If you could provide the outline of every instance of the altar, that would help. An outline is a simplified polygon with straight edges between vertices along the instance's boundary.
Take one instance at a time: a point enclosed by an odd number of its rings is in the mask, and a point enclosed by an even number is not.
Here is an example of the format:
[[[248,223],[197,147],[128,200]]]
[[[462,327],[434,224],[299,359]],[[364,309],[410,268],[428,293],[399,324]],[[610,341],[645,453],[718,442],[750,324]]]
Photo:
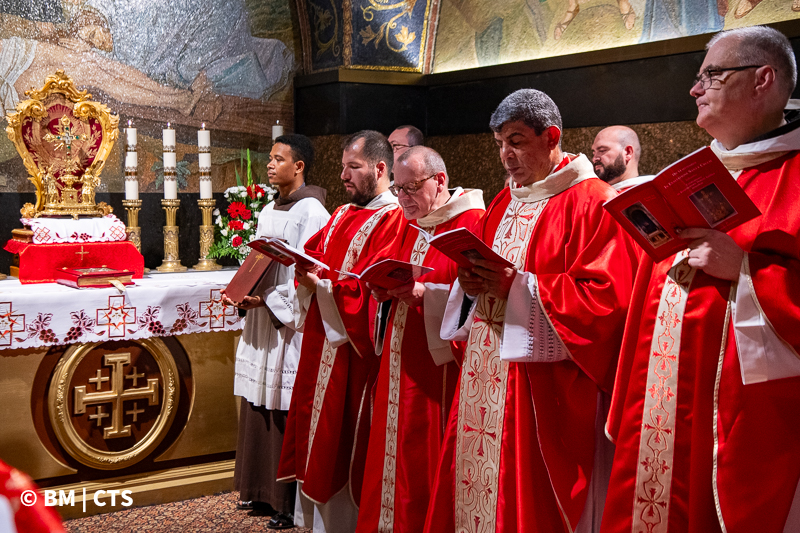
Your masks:
[[[129,490],[133,506],[173,501],[232,489],[238,403],[232,393],[235,347],[243,321],[235,309],[222,304],[220,293],[234,275],[235,268],[212,272],[150,273],[123,292],[117,289],[75,289],[54,283],[23,285],[12,277],[0,283],[0,458],[30,475],[41,488],[75,494],[75,500],[59,506],[59,513],[66,518],[124,509],[119,493],[111,497],[109,491]]]

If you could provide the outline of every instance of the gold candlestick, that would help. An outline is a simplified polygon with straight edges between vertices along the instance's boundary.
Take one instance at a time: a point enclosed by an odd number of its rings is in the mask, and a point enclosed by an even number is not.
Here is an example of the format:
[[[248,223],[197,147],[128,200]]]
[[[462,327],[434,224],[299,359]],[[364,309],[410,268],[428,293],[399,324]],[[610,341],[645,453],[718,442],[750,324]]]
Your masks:
[[[161,265],[156,270],[160,272],[179,272],[186,271],[187,267],[183,266],[180,262],[179,253],[179,228],[176,223],[176,216],[180,203],[180,199],[161,199],[162,207],[166,213],[166,223],[163,229],[164,235],[164,259]]]
[[[141,228],[138,224],[138,215],[143,201],[139,199],[135,200],[124,199],[122,203],[127,213],[127,223],[126,232],[129,241],[133,243],[137,250],[141,253]]]
[[[212,223],[212,212],[216,203],[216,199],[199,199],[198,202],[202,212],[202,223],[199,228],[200,232],[200,258],[198,264],[194,266],[194,270],[207,271],[212,271],[222,269],[221,265],[217,264],[214,258],[207,258],[210,248],[214,241],[214,227]]]

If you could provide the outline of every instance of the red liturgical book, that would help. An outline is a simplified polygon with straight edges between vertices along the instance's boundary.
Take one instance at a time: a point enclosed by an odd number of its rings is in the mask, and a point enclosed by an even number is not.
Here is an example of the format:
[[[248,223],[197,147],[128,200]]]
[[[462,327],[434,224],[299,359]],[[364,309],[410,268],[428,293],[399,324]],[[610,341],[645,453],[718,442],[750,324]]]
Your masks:
[[[311,270],[316,266],[324,269],[329,270],[328,266],[302,251],[291,246],[284,241],[276,238],[262,238],[251,241],[247,245],[252,248],[280,263],[287,266],[297,263],[307,270]]]
[[[378,286],[388,290],[390,290],[408,283],[413,280],[419,279],[423,275],[434,270],[433,268],[416,265],[407,262],[391,259],[385,259],[366,268],[360,275],[343,271],[338,271],[344,274]]]
[[[604,206],[648,254],[656,261],[660,261],[687,247],[689,240],[678,237],[678,230],[694,227],[708,228],[726,232],[760,215],[759,210],[709,147],[704,147],[677,161],[660,172],[652,181],[640,184],[607,201]]]
[[[56,271],[57,279],[57,283],[77,288],[106,288],[119,285],[134,285],[132,278],[135,272],[128,270],[119,270],[105,267],[93,268],[71,268],[65,267]]]
[[[235,302],[242,302],[245,296],[253,296],[254,291],[263,277],[272,262],[271,258],[254,250],[247,257],[227,286],[225,290],[225,295]]]
[[[439,234],[435,236],[416,226],[411,225],[421,233],[428,243],[462,267],[468,269],[474,266],[470,259],[482,259],[502,264],[513,268],[512,264],[493,250],[474,234],[465,228],[460,228]]]

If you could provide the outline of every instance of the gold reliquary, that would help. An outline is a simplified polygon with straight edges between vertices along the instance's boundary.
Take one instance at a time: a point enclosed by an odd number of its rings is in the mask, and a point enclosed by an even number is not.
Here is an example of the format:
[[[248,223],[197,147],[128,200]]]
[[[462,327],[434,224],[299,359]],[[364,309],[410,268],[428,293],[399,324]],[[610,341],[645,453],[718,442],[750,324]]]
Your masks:
[[[71,78],[61,70],[47,78],[41,90],[30,89],[24,94],[31,98],[16,105],[16,111],[8,114],[6,131],[22,159],[29,174],[28,178],[36,188],[36,205],[26,204],[22,211],[26,218],[58,216],[103,216],[111,211],[105,203],[95,204],[95,192],[101,181],[101,171],[119,133],[118,129],[119,117],[111,114],[107,106],[91,100],[91,94],[77,90]]]

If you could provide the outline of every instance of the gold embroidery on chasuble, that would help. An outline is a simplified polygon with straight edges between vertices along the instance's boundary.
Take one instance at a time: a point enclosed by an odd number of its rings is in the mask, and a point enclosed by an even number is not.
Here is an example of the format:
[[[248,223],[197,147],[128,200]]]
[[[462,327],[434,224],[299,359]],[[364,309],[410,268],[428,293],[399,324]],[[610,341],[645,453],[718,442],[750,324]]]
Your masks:
[[[311,451],[324,400],[325,395],[336,357],[337,349],[333,348],[326,335],[323,345],[321,359],[316,382],[309,429],[306,468],[311,456]],[[397,204],[389,204],[376,210],[359,229],[349,244],[345,258],[339,270],[350,271],[357,261],[372,231],[386,213],[399,207]],[[332,234],[350,206],[346,206],[337,213],[326,238],[323,249],[326,252]],[[339,280],[344,279],[346,275],[339,273]]]
[[[455,524],[457,532],[482,533],[495,533],[501,446],[507,388],[508,364],[500,360],[499,353],[506,302],[482,293],[478,298],[462,368],[459,395],[455,474]],[[511,200],[495,233],[492,249],[519,269],[523,269],[533,230],[549,199],[528,203]]]
[[[680,344],[684,313],[691,282],[696,271],[689,266],[685,251],[680,253],[675,265],[669,270],[659,303],[651,345],[645,395],[634,501],[632,532],[663,533],[667,532],[673,465]]]
[[[385,451],[382,483],[381,506],[378,527],[379,533],[391,533],[394,528],[396,469],[399,408],[399,395],[401,375],[401,350],[408,310],[408,304],[399,301],[393,318],[389,357],[389,378]],[[415,265],[422,265],[429,249],[429,244],[419,232],[411,253],[410,262]],[[427,232],[434,233],[435,229],[424,228]]]

